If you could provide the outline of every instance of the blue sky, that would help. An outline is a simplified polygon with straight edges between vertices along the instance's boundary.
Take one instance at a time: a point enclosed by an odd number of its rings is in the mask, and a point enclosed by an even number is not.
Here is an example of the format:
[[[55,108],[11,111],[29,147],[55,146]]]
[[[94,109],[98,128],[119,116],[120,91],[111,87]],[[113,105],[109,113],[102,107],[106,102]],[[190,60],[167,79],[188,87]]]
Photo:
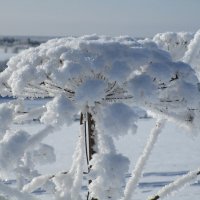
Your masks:
[[[200,28],[200,0],[0,0],[0,35],[41,35],[56,36],[79,35],[97,33],[95,34],[116,35],[128,35],[137,37],[140,36],[151,36],[158,32],[171,31],[189,31],[194,32]]]

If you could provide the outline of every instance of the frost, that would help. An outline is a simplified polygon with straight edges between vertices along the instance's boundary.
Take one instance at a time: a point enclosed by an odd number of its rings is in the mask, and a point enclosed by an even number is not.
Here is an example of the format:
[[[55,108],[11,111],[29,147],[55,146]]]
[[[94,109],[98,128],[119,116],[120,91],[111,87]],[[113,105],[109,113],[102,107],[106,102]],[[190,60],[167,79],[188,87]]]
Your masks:
[[[0,94],[14,96],[22,99],[27,98],[48,97],[49,101],[42,107],[27,110],[14,103],[0,105],[0,116],[5,124],[0,125],[2,131],[0,145],[1,170],[12,170],[18,178],[18,184],[20,188],[30,192],[46,182],[49,176],[40,177],[34,167],[36,163],[42,164],[54,162],[55,158],[53,147],[40,143],[57,127],[72,123],[76,114],[80,112],[80,119],[81,129],[70,170],[65,173],[56,174],[50,178],[55,185],[54,192],[56,200],[81,200],[80,192],[82,184],[85,153],[90,154],[88,163],[89,173],[87,177],[90,184],[88,185],[90,198],[107,199],[130,199],[142,174],[143,169],[150,155],[158,136],[163,128],[165,120],[172,121],[185,126],[199,130],[199,124],[200,114],[199,110],[200,100],[199,81],[196,76],[198,69],[199,56],[198,48],[199,32],[194,35],[187,33],[164,33],[156,35],[153,39],[136,40],[127,36],[112,37],[92,35],[54,39],[42,44],[38,47],[26,50],[10,59],[8,66],[0,75]],[[156,126],[152,131],[143,152],[139,158],[133,171],[132,175],[123,192],[123,187],[125,183],[125,175],[128,171],[129,159],[117,152],[114,139],[119,138],[130,132],[136,133],[137,129],[137,123],[139,119],[138,110],[143,110],[158,120]],[[23,131],[12,131],[9,127],[13,120],[18,123],[24,123],[32,120],[36,119],[48,126],[31,135]],[[25,186],[26,177],[33,180]],[[85,152],[84,146],[91,148]],[[3,119],[3,115],[7,116],[7,119]]]
[[[159,198],[163,198],[172,194],[173,193],[177,192],[177,190],[179,190],[184,186],[187,184],[188,184],[194,179],[198,176],[199,172],[199,168],[198,170],[189,172],[189,173],[179,178],[171,183],[167,185],[157,192],[156,196],[159,196]],[[154,197],[150,198],[150,200],[155,198],[152,198]]]
[[[1,120],[0,127],[0,138],[1,140],[4,135],[6,131],[9,127],[12,122],[14,116],[14,112],[11,105],[4,103],[2,104],[0,104],[0,122]]]
[[[134,101],[139,104],[146,101],[150,101],[150,102],[154,100],[156,95],[156,86],[151,77],[144,74],[145,75],[140,75],[136,76],[130,80],[129,85],[129,91],[132,93]]]
[[[53,147],[50,146],[45,144],[40,144],[38,149],[34,150],[31,154],[33,163],[36,164],[44,164],[51,163],[55,162],[56,158],[56,155],[55,155]]]
[[[176,32],[168,32],[164,33],[159,33],[154,36],[153,40],[158,46],[160,48],[164,50],[169,51],[173,59],[174,60],[176,61],[181,60],[185,53],[188,49],[188,46],[191,41],[193,37],[193,35],[192,33],[182,32],[174,33]]]
[[[109,71],[108,75],[110,79],[111,80],[116,81],[120,83],[124,81],[128,77],[131,72],[131,70],[129,66],[128,67],[126,62],[124,62],[116,61],[111,67],[110,71]]]
[[[108,37],[104,36],[84,37],[74,38],[72,37],[52,40],[35,48],[26,50],[15,57],[11,58],[8,63],[8,67],[4,72],[0,74],[0,81],[2,86],[1,93],[10,95],[10,92],[17,96],[28,96],[35,97],[54,96],[61,92],[66,92],[68,97],[73,97],[73,93],[70,93],[84,84],[87,86],[87,81],[93,81],[97,79],[96,86],[100,91],[103,96],[103,91],[106,92],[108,80],[117,81],[120,83],[124,82],[128,77],[128,75],[134,71],[140,70],[139,68],[144,65],[151,62],[162,62],[170,60],[170,56],[165,52],[160,50],[151,42],[139,42],[129,37]],[[103,83],[100,84],[101,81],[105,83],[103,90]]]
[[[9,187],[2,183],[0,183],[0,189],[1,193],[2,193],[11,198],[13,198],[19,200],[28,200],[26,199],[33,200],[38,200],[38,199],[27,193],[25,193],[21,192],[14,188]]]
[[[70,100],[68,99],[63,95],[58,95],[60,96],[55,97],[52,101],[48,102],[46,106],[46,112],[44,112],[41,118],[41,122],[45,123],[46,124],[50,124],[56,126],[58,125],[59,126],[63,124],[64,123],[71,124],[74,118],[73,119],[73,115],[76,113],[76,109]]]
[[[137,129],[137,127],[136,123],[138,119],[138,117],[136,113],[127,105],[122,103],[116,103],[105,107],[102,113],[103,116],[101,121],[98,123],[102,124],[102,130],[105,130],[105,134],[112,135],[110,136],[117,137],[122,136],[128,133],[128,131],[135,133]]]
[[[125,183],[125,179],[124,178],[127,171],[128,171],[129,161],[128,159],[120,154],[116,154],[109,153],[105,154],[96,154],[92,160],[91,165],[93,166],[91,170],[91,174],[92,180],[93,180],[89,186],[89,188],[91,192],[91,196],[92,196],[98,199],[103,199],[107,200],[112,199],[119,199],[123,194],[123,187]]]
[[[193,38],[188,47],[188,50],[186,51],[184,56],[182,60],[187,63],[191,65],[196,72],[199,80],[200,80],[200,72],[199,68],[200,60],[200,30],[198,31],[197,31]]]
[[[22,157],[26,148],[26,145],[29,138],[30,137],[26,132],[22,131],[19,131],[15,133],[9,132],[7,132],[3,138],[0,143],[0,158],[1,160],[0,165],[2,170],[7,171],[12,170],[16,168],[20,158]]]
[[[142,174],[142,171],[146,163],[156,141],[165,124],[165,121],[163,120],[159,120],[158,122],[157,120],[156,126],[151,132],[148,140],[141,155],[138,160],[133,171],[132,170],[132,175],[128,182],[127,182],[124,193],[124,199],[122,200],[127,200],[131,199],[133,193],[137,185]]]
[[[96,102],[100,102],[105,96],[105,88],[106,86],[103,80],[87,80],[79,87],[78,88],[76,93],[75,98],[77,102],[77,103],[82,104],[87,104],[89,106],[94,106],[95,101]]]
[[[44,175],[37,177],[33,178],[31,182],[24,186],[22,191],[25,192],[32,192],[40,187],[44,185],[44,183],[45,183],[52,177],[49,175]]]
[[[58,200],[62,200],[66,199],[71,200],[81,200],[80,192],[82,183],[83,173],[84,152],[84,126],[81,126],[81,134],[77,142],[75,151],[73,157],[74,158],[73,161],[72,165],[70,169],[66,174],[61,174],[54,177],[53,181],[55,184],[57,192],[56,195],[57,196],[56,199]]]
[[[0,161],[1,170],[4,172],[8,172],[17,169],[19,166],[20,168],[19,164],[24,156],[26,152],[31,151],[51,132],[52,132],[52,128],[51,127],[47,127],[42,130],[35,134],[36,135],[31,136],[26,132],[21,130],[14,132],[10,131],[7,131],[3,138],[0,142]],[[44,145],[43,147],[43,152],[44,150]],[[48,148],[47,146],[46,149]],[[52,148],[51,151],[52,153]],[[52,156],[51,159],[52,161]]]

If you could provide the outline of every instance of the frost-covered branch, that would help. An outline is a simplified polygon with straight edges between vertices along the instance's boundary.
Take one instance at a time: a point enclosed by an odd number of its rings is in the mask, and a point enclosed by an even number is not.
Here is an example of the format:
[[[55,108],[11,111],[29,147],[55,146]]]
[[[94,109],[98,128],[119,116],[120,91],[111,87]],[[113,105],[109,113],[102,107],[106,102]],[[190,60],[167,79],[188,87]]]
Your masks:
[[[16,123],[23,123],[28,121],[28,122],[36,120],[40,121],[39,120],[43,114],[46,110],[46,108],[44,107],[38,107],[40,108],[35,108],[24,112],[18,111],[15,116],[14,121]]]
[[[48,126],[46,127],[40,131],[39,131],[28,139],[26,147],[31,149],[32,148],[40,142],[51,133],[53,133],[54,129],[55,131],[54,127],[50,126]]]
[[[163,120],[159,120],[156,122],[156,126],[151,132],[149,138],[146,145],[145,145],[144,149],[135,166],[135,168],[132,173],[132,177],[131,177],[126,185],[124,195],[124,200],[130,200],[135,190],[140,178],[142,174],[143,169],[150,155],[154,145],[157,140],[158,137],[164,126],[165,122],[165,120],[161,119]]]
[[[151,200],[157,200],[165,197],[171,195],[171,194],[176,192],[180,189],[187,184],[188,184],[193,180],[197,178],[200,174],[200,169],[196,169],[198,170],[190,172],[189,173],[179,178],[173,182],[168,185],[167,185],[157,192],[157,194],[150,198],[148,199]]]

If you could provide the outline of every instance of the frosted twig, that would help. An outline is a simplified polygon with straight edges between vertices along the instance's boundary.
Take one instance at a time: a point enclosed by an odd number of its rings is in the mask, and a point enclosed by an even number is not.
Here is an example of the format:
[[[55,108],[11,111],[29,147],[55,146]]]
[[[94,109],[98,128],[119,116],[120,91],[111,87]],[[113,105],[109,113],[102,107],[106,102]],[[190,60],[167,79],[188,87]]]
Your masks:
[[[157,200],[161,198],[163,198],[175,192],[182,187],[187,184],[198,176],[200,175],[200,167],[198,170],[194,171],[192,171],[181,177],[176,180],[168,185],[163,187],[162,189],[157,192],[157,194],[150,198],[148,199],[151,200]]]
[[[38,144],[38,142],[42,141],[43,139],[55,130],[56,129],[51,126],[46,126],[46,127],[35,134],[36,135],[31,136],[29,140],[28,139],[27,148],[30,149],[34,147],[34,146]]]
[[[39,119],[46,110],[46,108],[44,107],[38,107],[40,108],[36,108],[31,110],[27,112],[18,112],[15,117],[15,119],[14,119],[16,123],[23,123],[28,121],[32,121],[36,119]]]
[[[154,145],[156,143],[158,136],[162,130],[164,126],[165,122],[165,120],[161,119],[156,122],[156,125],[152,130],[150,134],[149,138],[145,147],[144,148],[143,152],[139,158],[132,173],[132,176],[126,185],[124,195],[124,200],[130,200],[135,189],[137,185],[142,174],[142,171],[150,155]]]

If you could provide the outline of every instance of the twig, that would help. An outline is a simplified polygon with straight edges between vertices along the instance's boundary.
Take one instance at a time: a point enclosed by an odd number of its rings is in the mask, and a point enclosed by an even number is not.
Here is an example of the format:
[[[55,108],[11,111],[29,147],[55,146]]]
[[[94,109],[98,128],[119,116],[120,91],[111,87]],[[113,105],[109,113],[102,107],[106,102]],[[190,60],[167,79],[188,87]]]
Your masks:
[[[148,140],[141,155],[138,160],[132,173],[132,176],[126,185],[124,195],[124,199],[122,200],[130,200],[136,187],[142,174],[142,171],[148,159],[153,148],[155,143],[156,143],[157,139],[165,124],[165,120],[163,119],[159,119],[156,124],[156,125],[152,130],[151,132]]]
[[[183,176],[177,179],[173,182],[169,184],[166,186],[165,186],[158,191],[157,194],[150,198],[148,199],[151,200],[157,200],[161,198],[165,198],[164,197],[169,195],[182,187],[186,184],[188,183],[199,176],[200,174],[200,169],[198,169],[198,170],[190,172]]]

